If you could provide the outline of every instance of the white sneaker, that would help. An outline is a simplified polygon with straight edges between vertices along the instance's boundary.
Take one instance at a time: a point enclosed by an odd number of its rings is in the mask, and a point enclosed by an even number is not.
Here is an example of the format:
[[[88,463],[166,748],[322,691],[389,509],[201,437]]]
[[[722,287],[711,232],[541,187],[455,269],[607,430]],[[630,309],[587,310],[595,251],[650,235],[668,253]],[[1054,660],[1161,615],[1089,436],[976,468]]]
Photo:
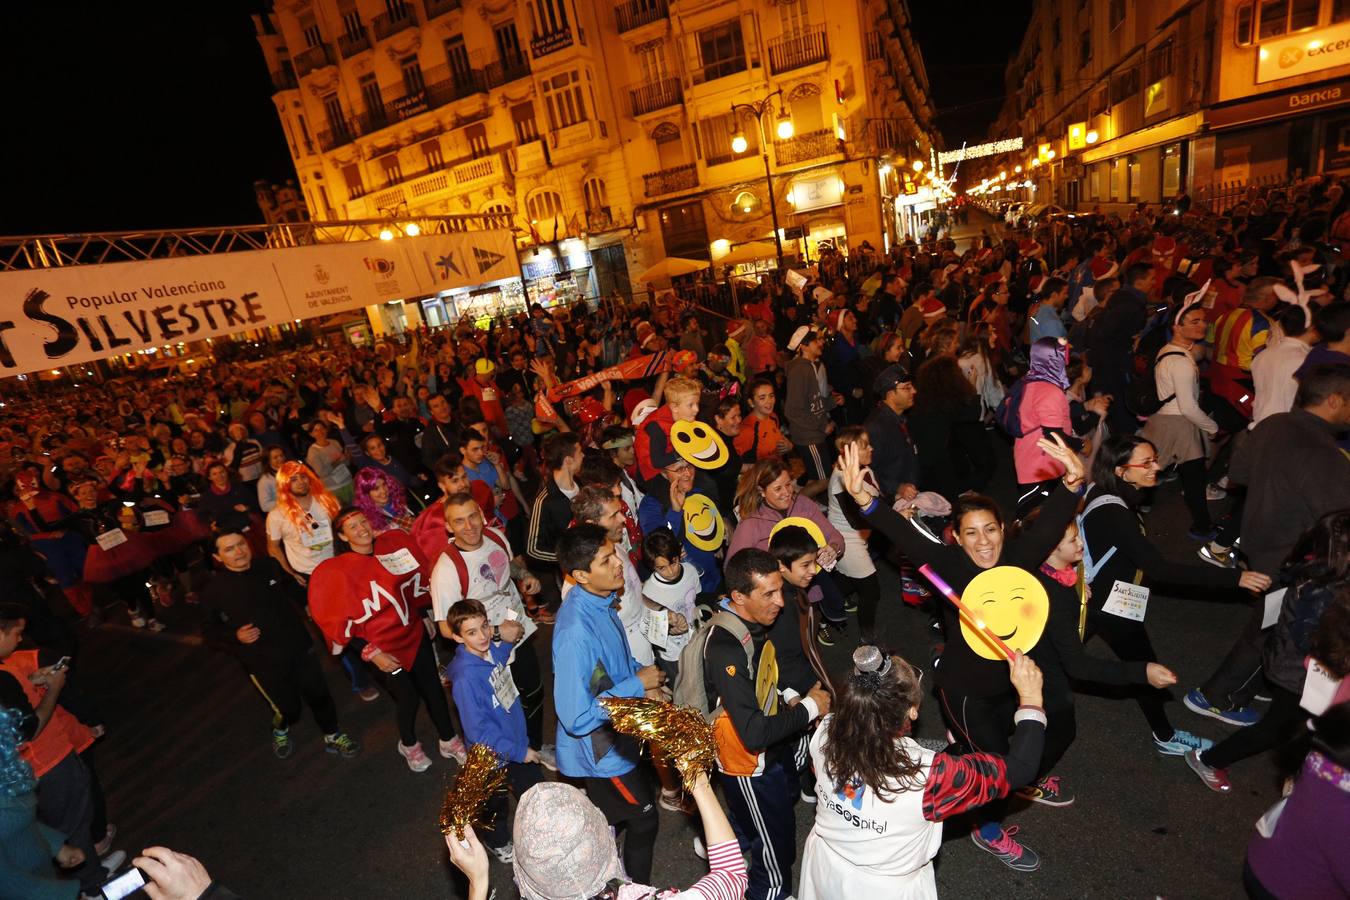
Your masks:
[[[137,615],[133,615],[130,620],[132,627],[139,629],[143,629],[147,627],[147,621],[144,617]]]
[[[1217,501],[1226,498],[1228,495],[1226,490],[1216,484],[1210,484],[1206,486],[1206,501]]]
[[[432,761],[425,753],[420,742],[408,747],[399,742],[398,747],[399,754],[405,758],[409,767],[413,772],[420,773],[425,771],[431,767]]]
[[[100,866],[110,875],[118,870],[125,862],[127,858],[125,851],[118,850],[108,854],[100,860]]]
[[[466,764],[467,758],[467,750],[461,737],[457,735],[449,741],[438,741],[438,749],[441,756],[448,759],[453,759],[462,766]]]
[[[500,863],[507,864],[511,864],[514,859],[514,846],[512,841],[508,841],[503,847],[497,848],[488,848],[492,854]]]

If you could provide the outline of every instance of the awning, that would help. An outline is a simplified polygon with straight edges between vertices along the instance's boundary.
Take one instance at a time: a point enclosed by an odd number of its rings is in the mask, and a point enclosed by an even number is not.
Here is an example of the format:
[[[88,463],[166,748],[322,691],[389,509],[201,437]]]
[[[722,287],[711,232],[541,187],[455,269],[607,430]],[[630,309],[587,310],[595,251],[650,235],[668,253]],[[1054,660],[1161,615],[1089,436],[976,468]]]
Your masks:
[[[1178,117],[1150,127],[1133,131],[1122,136],[1094,146],[1081,153],[1082,163],[1089,164],[1160,145],[1191,137],[1199,133],[1206,120],[1205,112],[1201,111],[1184,116]]]

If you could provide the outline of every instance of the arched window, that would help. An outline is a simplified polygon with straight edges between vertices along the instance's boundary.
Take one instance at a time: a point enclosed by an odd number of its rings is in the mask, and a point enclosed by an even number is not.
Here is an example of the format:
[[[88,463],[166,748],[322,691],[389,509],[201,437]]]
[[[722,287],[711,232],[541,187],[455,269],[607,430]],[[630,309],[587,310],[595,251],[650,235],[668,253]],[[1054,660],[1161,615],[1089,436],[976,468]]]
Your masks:
[[[495,201],[484,205],[480,211],[485,216],[495,217],[486,221],[486,227],[495,228],[508,228],[512,227],[513,210],[510,205],[500,201]]]
[[[546,189],[538,192],[527,199],[526,208],[531,224],[550,220],[563,215],[563,201],[561,196],[556,190]]]
[[[606,186],[603,180],[597,177],[593,177],[586,180],[583,184],[583,192],[585,207],[588,211],[596,211],[605,209],[608,205]]]

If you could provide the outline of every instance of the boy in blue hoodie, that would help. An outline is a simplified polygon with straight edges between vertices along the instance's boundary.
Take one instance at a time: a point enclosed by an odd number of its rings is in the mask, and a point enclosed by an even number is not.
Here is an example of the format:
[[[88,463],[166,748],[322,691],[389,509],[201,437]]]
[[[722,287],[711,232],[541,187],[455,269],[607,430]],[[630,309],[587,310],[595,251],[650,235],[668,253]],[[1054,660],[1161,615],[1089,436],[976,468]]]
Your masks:
[[[486,610],[478,599],[463,599],[450,606],[446,619],[453,640],[462,647],[447,666],[455,703],[460,713],[466,744],[486,744],[497,754],[506,770],[509,783],[517,798],[544,778],[538,752],[529,746],[525,717],[509,666],[517,643],[524,634],[523,626],[513,619],[504,620],[496,629],[489,625]],[[508,825],[508,804],[505,792],[496,792],[487,805],[488,818],[492,824],[478,831],[482,842],[503,863],[513,862],[513,846]]]

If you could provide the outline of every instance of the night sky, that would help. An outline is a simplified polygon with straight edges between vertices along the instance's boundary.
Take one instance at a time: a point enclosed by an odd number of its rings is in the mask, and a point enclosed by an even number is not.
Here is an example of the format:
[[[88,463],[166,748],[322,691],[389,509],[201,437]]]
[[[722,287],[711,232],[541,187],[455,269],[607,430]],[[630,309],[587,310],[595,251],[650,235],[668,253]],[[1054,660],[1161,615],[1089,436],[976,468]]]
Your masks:
[[[295,175],[271,98],[269,78],[249,15],[263,7],[265,0],[194,0],[187,2],[78,3],[54,1],[5,5],[11,39],[0,57],[0,73],[7,88],[5,138],[0,145],[6,191],[0,206],[0,234],[10,235],[243,224],[261,221],[251,188],[254,180],[282,181]],[[1001,100],[1003,69],[1030,17],[1031,0],[1007,0],[998,4],[915,1],[910,6],[947,148],[983,141]]]

